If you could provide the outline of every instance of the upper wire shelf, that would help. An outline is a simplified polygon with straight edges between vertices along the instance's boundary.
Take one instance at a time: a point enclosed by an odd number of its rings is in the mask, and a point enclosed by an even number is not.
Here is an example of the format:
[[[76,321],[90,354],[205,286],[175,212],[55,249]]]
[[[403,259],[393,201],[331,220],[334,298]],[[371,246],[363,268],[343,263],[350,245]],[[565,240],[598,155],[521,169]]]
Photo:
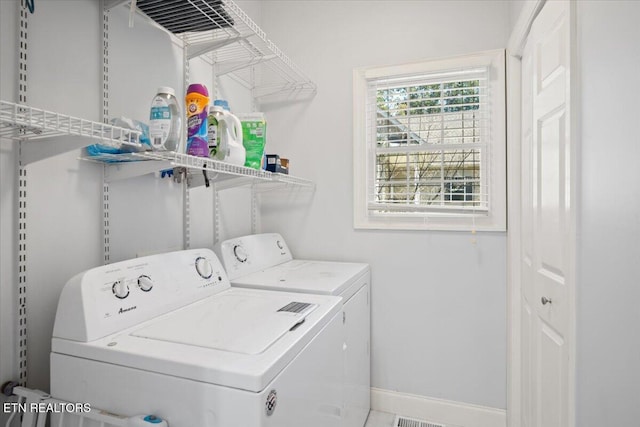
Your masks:
[[[297,99],[316,95],[316,86],[302,70],[272,42],[267,37],[264,31],[232,0],[137,0],[136,5],[141,11],[167,30],[182,37],[188,59],[200,57],[216,67],[216,76],[228,75],[245,87],[253,91],[253,96],[259,101],[287,98]]]
[[[139,141],[141,132],[70,116],[24,105],[0,100],[0,137],[16,140],[37,140],[59,136],[78,136],[94,139],[101,144],[117,147],[126,145],[138,148],[142,146]]]

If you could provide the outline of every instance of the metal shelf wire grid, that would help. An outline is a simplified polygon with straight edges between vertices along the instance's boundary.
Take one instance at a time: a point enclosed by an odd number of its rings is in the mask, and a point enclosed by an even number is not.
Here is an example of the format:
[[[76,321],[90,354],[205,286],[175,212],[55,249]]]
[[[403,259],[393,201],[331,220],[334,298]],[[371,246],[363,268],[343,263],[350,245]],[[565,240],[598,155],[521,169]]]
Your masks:
[[[308,180],[289,175],[287,175],[235,165],[207,158],[193,156],[175,152],[140,152],[136,153],[131,153],[128,158],[138,158],[142,160],[157,160],[170,162],[173,167],[183,167],[188,169],[205,170],[209,172],[254,179],[254,184],[260,186],[274,184],[287,186],[314,187],[314,183]],[[217,178],[213,176],[211,178],[214,182]]]
[[[219,172],[228,175],[232,175],[246,177],[250,177],[265,180],[270,180],[270,173],[263,171],[235,165],[203,157],[198,157],[180,153],[167,151],[168,152],[145,152],[135,153],[134,155],[143,159],[169,161],[175,167],[184,167],[190,169],[195,169],[204,170],[212,172]]]
[[[288,184],[305,187],[312,187],[316,185],[311,181],[293,176],[285,174],[276,173],[272,173],[271,176],[273,182]]]
[[[218,76],[227,74],[247,88],[252,89],[255,97],[259,99],[278,96],[293,97],[313,96],[316,91],[316,85],[303,73],[301,69],[272,42],[268,39],[264,31],[232,0],[187,0],[163,2],[148,0],[138,0],[138,7],[150,17],[170,31],[182,35],[188,58],[201,57],[211,64],[216,66],[216,72]],[[206,31],[193,31],[199,28],[206,28]]]
[[[15,140],[30,140],[58,136],[69,135],[86,137],[98,140],[102,144],[115,147],[126,145],[136,147],[141,147],[139,140],[141,132],[65,115],[6,101],[0,101],[0,136]]]

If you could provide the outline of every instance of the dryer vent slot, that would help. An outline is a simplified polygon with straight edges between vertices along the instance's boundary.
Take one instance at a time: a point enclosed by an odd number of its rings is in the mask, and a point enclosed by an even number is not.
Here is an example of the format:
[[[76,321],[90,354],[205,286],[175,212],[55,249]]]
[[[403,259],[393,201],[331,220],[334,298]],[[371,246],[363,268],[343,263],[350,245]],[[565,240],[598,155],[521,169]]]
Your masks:
[[[312,305],[313,304],[307,303],[296,302],[291,302],[277,311],[279,312],[283,312],[300,313],[306,310],[306,309]]]
[[[446,427],[445,425],[441,424],[434,423],[421,420],[404,417],[400,416],[396,416],[395,421],[394,419],[393,427]]]

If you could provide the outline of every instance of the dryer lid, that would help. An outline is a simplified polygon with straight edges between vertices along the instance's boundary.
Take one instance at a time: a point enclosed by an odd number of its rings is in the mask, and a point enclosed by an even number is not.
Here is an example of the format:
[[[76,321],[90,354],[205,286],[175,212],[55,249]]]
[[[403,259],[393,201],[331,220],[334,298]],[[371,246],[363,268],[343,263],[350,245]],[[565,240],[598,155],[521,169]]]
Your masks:
[[[297,292],[333,295],[341,295],[348,287],[369,270],[368,264],[358,263],[299,260],[292,260],[255,273],[233,279],[231,285],[263,289],[281,290]]]
[[[142,328],[136,330],[130,334],[136,337],[220,350],[250,355],[260,354],[297,325],[304,321],[305,317],[315,309],[318,305],[297,302],[292,299],[283,305],[282,299],[227,293],[210,298],[163,317]]]

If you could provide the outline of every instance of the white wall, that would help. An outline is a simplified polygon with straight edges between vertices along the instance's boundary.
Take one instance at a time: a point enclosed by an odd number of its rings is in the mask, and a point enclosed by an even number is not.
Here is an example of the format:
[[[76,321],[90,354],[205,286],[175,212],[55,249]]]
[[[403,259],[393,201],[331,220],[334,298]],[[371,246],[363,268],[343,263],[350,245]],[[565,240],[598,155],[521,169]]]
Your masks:
[[[318,93],[312,101],[289,105],[264,105],[268,122],[268,151],[291,159],[291,173],[316,181],[317,188],[312,198],[305,193],[283,196],[271,194],[264,197],[263,230],[281,232],[297,257],[361,261],[372,265],[372,387],[505,409],[506,355],[506,237],[504,233],[479,233],[475,245],[470,233],[374,231],[353,230],[352,123],[352,71],[354,67],[402,63],[505,47],[509,34],[509,6],[507,2],[411,1],[270,1],[263,4],[263,22],[266,33],[318,83]]]
[[[580,95],[582,108],[579,168],[580,186],[578,246],[577,323],[577,426],[586,427],[605,425],[637,425],[640,417],[640,289],[638,279],[640,275],[640,191],[637,186],[640,143],[637,130],[640,117],[640,91],[637,86],[640,63],[640,28],[637,23],[640,18],[640,3],[635,1],[583,1],[578,3],[578,64],[581,69]]]

